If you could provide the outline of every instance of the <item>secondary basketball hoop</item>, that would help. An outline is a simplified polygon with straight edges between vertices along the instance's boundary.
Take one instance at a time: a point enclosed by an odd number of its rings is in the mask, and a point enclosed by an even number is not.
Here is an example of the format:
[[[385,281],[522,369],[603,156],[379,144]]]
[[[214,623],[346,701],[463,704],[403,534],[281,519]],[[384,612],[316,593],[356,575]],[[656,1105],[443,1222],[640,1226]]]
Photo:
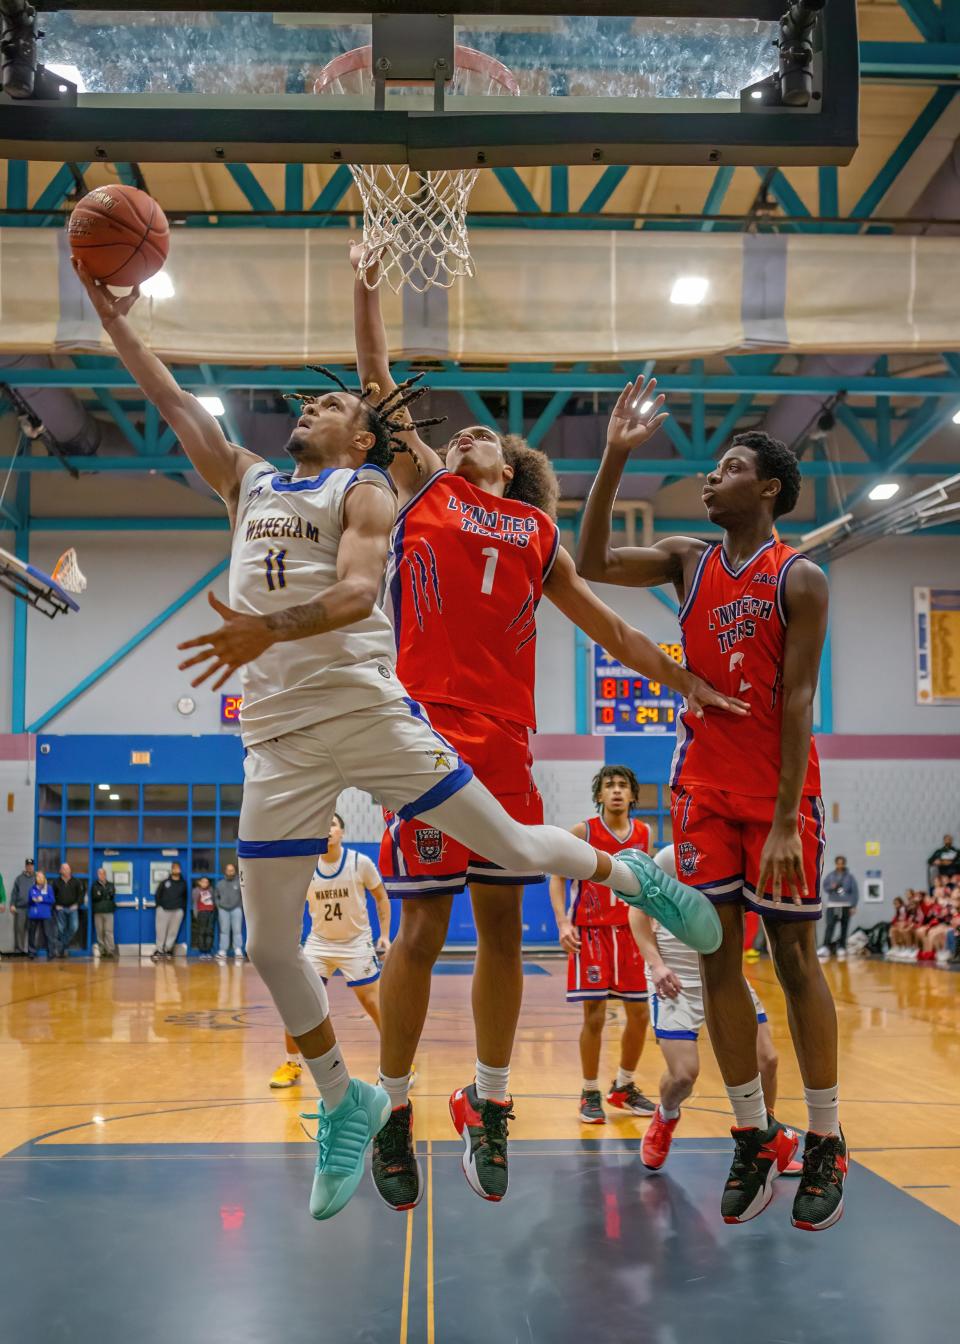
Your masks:
[[[69,594],[83,592],[86,587],[86,580],[79,567],[75,550],[71,547],[59,559],[52,575],[48,575],[29,563],[0,548],[0,586],[31,605],[51,619],[57,615],[79,610],[79,606]]]
[[[406,165],[350,164],[350,169],[361,195],[364,210],[363,251],[359,273],[370,289],[385,281],[398,293],[405,285],[420,293],[433,287],[450,288],[458,277],[474,275],[468,235],[467,216],[470,194],[480,172],[479,168],[418,171]],[[455,96],[517,96],[519,89],[511,70],[495,59],[466,46],[456,45],[452,78],[430,81],[374,72],[373,47],[369,44],[345,53],[327,64],[316,81],[313,92],[326,96],[382,96],[386,86],[442,89]],[[369,272],[374,262],[380,262],[371,279]]]

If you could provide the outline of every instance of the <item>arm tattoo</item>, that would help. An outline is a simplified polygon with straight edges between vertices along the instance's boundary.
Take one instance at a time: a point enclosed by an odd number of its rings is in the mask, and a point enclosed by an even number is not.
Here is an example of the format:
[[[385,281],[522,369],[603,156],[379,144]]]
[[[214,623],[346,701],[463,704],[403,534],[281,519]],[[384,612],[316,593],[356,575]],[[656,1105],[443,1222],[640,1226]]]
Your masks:
[[[327,632],[330,627],[330,620],[326,604],[321,599],[291,607],[269,615],[265,619],[266,628],[281,641],[298,639]]]

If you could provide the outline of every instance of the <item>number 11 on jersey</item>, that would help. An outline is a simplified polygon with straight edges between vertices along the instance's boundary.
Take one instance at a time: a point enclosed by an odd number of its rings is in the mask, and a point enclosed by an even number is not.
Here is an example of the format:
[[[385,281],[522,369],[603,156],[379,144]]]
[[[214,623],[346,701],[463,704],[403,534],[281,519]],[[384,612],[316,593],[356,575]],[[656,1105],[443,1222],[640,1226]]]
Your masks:
[[[481,587],[481,595],[490,595],[493,590],[495,574],[500,553],[499,548],[490,547],[484,548],[481,553],[486,559]]]
[[[265,574],[268,591],[284,588],[286,583],[285,570],[285,559],[287,553],[285,549],[274,550],[272,547],[265,556]]]

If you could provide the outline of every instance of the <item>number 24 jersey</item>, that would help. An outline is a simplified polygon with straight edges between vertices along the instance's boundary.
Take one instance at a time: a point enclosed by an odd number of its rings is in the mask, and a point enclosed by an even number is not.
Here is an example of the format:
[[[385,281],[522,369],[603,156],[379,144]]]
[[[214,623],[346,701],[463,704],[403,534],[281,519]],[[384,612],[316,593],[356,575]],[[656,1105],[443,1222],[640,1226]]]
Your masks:
[[[495,496],[442,469],[399,511],[387,571],[387,610],[393,621],[397,647],[397,673],[412,697],[424,702],[457,705],[536,728],[534,698],[537,607],[559,547],[559,528],[544,512],[521,501]]]

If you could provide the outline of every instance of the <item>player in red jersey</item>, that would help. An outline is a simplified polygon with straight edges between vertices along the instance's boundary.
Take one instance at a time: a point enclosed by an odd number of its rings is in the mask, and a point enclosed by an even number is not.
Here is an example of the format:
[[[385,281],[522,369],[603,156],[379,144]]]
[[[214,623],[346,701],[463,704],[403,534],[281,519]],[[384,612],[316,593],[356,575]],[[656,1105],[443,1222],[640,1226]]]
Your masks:
[[[627,665],[677,687],[678,665],[595,597],[560,544],[554,515],[558,484],[546,458],[516,437],[504,439],[487,426],[473,426],[453,435],[443,459],[414,434],[407,436],[408,452],[395,457],[390,469],[401,500],[386,576],[398,647],[397,672],[412,698],[512,817],[529,825],[543,821],[542,802],[531,775],[530,733],[535,727],[534,692],[537,605],[545,594],[578,626]],[[381,978],[381,1078],[393,1104],[392,1117],[374,1142],[373,1170],[378,1192],[398,1211],[416,1205],[424,1189],[413,1143],[409,1075],[428,1009],[432,970],[446,937],[453,897],[468,885],[484,889],[473,903],[478,942],[472,994],[477,1050],[475,1082],[453,1093],[450,1113],[464,1143],[463,1171],[477,1195],[496,1202],[506,1194],[510,1061],[522,996],[522,885],[543,879],[519,871],[505,872],[416,817],[393,816],[384,839],[379,864],[388,893],[404,898],[400,925]],[[394,386],[378,297],[359,276],[354,287],[359,376],[385,393]],[[697,703],[736,707],[695,678],[689,685]],[[351,261],[359,265],[359,249],[351,248]]]
[[[808,1108],[804,1169],[792,1212],[794,1225],[811,1231],[829,1227],[842,1215],[847,1152],[838,1118],[836,1013],[816,952],[824,835],[818,756],[811,734],[813,703],[827,622],[828,590],[823,571],[777,539],[773,523],[796,506],[801,480],[795,454],[761,431],[736,435],[706,479],[702,495],[709,520],[724,530],[720,544],[676,536],[646,548],[611,548],[610,515],[628,453],[649,437],[639,400],[653,396],[638,383],[626,388],[614,410],[604,457],[586,508],[578,557],[579,570],[588,579],[630,586],[674,585],[682,605],[679,613],[688,667],[751,706],[751,717],[741,723],[708,709],[702,721],[681,713],[673,771],[673,836],[678,875],[714,900],[725,931],[720,950],[702,958],[707,1024],[735,1114],[735,1158],[721,1203],[726,1222],[742,1222],[759,1214],[772,1197],[776,1167],[757,1061],[756,1016],[742,972],[743,911],[756,910],[764,919],[779,980],[783,987]],[[664,404],[659,396],[649,414]]]
[[[608,889],[591,882],[572,882],[572,904],[568,914],[566,880],[552,875],[550,882],[550,897],[557,923],[560,943],[569,952],[567,1001],[583,1003],[583,1024],[579,1041],[583,1080],[579,1108],[581,1123],[605,1124],[599,1078],[603,1032],[609,999],[624,1001],[626,1020],[621,1039],[619,1070],[605,1097],[611,1107],[637,1115],[652,1116],[656,1106],[636,1087],[635,1074],[642,1053],[649,1019],[648,994],[644,963],[629,928],[630,908]],[[649,852],[650,827],[630,814],[639,801],[639,782],[630,768],[611,764],[601,768],[592,781],[592,797],[599,814],[570,828],[573,834],[612,855],[628,848]]]

